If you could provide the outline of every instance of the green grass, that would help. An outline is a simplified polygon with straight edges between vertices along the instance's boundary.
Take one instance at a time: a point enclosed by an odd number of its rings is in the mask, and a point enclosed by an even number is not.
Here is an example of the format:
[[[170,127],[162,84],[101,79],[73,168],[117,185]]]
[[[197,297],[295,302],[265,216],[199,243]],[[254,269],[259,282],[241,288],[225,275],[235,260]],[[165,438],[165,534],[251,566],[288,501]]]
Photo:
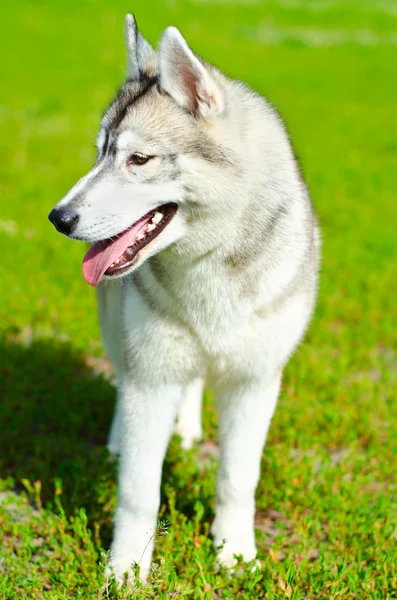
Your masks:
[[[20,1],[3,8],[1,27],[1,151],[0,276],[1,464],[0,521],[2,544],[0,555],[0,598],[118,598],[283,599],[397,599],[397,438],[396,221],[396,124],[397,80],[395,76],[397,11],[394,0],[268,0],[214,0],[143,2],[128,6],[118,0]],[[240,566],[233,575],[217,569],[208,531],[213,514],[216,461],[216,421],[210,392],[205,401],[205,444],[185,454],[173,438],[165,463],[160,518],[169,524],[159,532],[155,561],[158,567],[151,585],[124,596],[104,587],[102,565],[109,544],[116,496],[116,468],[109,461],[104,447],[113,409],[114,393],[106,368],[97,325],[94,294],[81,277],[82,246],[63,239],[47,221],[47,213],[76,180],[88,170],[94,158],[93,142],[102,110],[124,77],[123,20],[126,10],[134,10],[143,33],[154,43],[168,23],[179,26],[193,47],[232,76],[243,79],[270,98],[285,116],[320,218],[325,246],[319,304],[310,332],[286,370],[281,397],[263,456],[261,481],[257,493],[257,535],[261,568],[256,571]]]

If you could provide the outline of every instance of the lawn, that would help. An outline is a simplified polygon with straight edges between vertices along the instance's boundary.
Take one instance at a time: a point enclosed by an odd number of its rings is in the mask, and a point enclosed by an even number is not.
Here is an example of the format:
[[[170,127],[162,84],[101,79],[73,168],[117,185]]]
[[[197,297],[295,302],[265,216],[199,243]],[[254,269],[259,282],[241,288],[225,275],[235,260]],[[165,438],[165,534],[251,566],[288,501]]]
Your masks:
[[[0,525],[2,532],[0,556],[0,599],[129,598],[272,599],[397,599],[397,326],[397,234],[396,50],[397,40],[397,8],[395,0],[194,0],[147,0],[132,6],[118,0],[18,1],[3,7],[1,25],[1,145],[0,278],[1,284],[0,333]],[[232,76],[244,80],[275,103],[286,120],[322,226],[324,255],[318,307],[309,333],[286,370],[280,400],[263,456],[261,481],[257,491],[257,536],[261,566],[255,570],[240,564],[232,574],[217,568],[208,530],[213,516],[217,447],[216,419],[210,390],[205,394],[205,443],[185,454],[173,438],[165,461],[155,573],[148,587],[121,594],[105,587],[102,568],[110,542],[116,494],[116,466],[109,461],[105,445],[114,403],[112,376],[101,345],[93,291],[81,278],[82,245],[66,241],[46,220],[51,208],[94,161],[94,141],[101,113],[124,76],[123,18],[128,9],[134,11],[143,33],[155,44],[167,24],[178,25],[194,49]]]

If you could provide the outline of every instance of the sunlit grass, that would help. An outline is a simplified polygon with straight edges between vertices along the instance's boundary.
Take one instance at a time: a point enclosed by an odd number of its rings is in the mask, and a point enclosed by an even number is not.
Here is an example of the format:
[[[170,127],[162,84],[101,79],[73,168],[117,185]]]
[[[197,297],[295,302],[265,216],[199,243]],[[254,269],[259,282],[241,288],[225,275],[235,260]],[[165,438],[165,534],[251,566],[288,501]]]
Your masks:
[[[0,42],[2,53],[0,265],[1,296],[0,381],[1,466],[0,521],[2,548],[0,555],[0,598],[115,598],[118,594],[105,586],[102,566],[109,546],[116,495],[116,467],[110,463],[104,447],[113,409],[114,394],[97,327],[94,296],[81,277],[82,246],[63,239],[46,220],[51,207],[94,162],[93,144],[100,116],[124,75],[123,20],[126,10],[135,10],[141,29],[154,44],[167,24],[179,25],[193,47],[232,76],[243,79],[270,98],[286,118],[323,230],[324,256],[319,303],[309,334],[286,370],[281,397],[263,457],[261,481],[257,493],[257,536],[261,569],[240,568],[231,576],[216,567],[210,537],[217,459],[215,414],[210,391],[205,398],[205,443],[185,454],[174,438],[165,461],[160,519],[168,522],[167,533],[159,536],[152,585],[118,597],[189,598],[388,599],[397,598],[396,547],[397,366],[396,301],[396,122],[397,80],[395,76],[397,11],[394,2],[328,0],[217,1],[150,0],[131,7],[117,1],[21,2],[3,8]]]

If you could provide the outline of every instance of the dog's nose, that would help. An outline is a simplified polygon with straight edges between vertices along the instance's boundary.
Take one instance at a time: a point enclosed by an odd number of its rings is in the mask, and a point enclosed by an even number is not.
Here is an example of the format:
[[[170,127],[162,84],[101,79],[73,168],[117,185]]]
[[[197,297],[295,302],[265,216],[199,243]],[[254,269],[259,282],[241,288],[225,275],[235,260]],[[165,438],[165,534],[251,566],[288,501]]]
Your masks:
[[[48,217],[51,222],[56,228],[60,232],[66,235],[70,235],[73,229],[76,225],[80,216],[75,212],[69,209],[55,208],[50,212]]]

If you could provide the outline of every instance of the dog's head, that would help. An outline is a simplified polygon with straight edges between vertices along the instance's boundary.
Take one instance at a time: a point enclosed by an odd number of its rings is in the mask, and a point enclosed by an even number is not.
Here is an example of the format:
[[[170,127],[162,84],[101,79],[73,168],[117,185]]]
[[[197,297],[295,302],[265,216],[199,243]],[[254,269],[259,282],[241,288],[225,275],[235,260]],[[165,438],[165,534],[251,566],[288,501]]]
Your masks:
[[[127,15],[126,30],[129,69],[126,82],[104,115],[97,138],[97,158],[94,166],[53,209],[48,217],[58,230],[73,239],[91,242],[92,246],[84,259],[83,272],[86,282],[96,286],[102,278],[125,275],[142,264],[148,258],[183,238],[197,219],[203,219],[199,208],[208,205],[214,178],[212,168],[230,170],[230,158],[221,139],[228,136],[223,121],[225,101],[222,85],[222,76],[212,67],[202,62],[192,51],[178,30],[170,26],[164,33],[157,54],[139,32],[133,15]]]

